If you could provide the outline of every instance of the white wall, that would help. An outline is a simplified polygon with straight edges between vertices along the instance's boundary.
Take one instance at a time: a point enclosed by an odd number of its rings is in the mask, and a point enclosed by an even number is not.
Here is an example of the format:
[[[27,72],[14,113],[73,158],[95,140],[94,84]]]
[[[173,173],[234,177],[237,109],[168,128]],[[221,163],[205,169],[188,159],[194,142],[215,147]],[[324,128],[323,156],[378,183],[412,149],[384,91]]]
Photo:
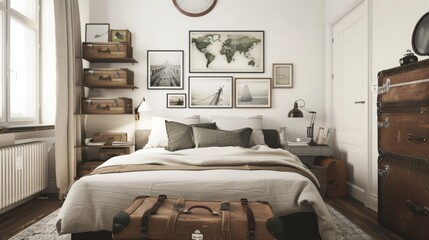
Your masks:
[[[407,49],[412,49],[411,41],[412,33],[417,22],[429,9],[429,1],[425,0],[395,1],[387,0],[367,0],[369,4],[370,27],[369,40],[372,46],[369,50],[370,58],[370,74],[369,84],[377,84],[377,73],[382,70],[394,67],[399,66],[399,60],[403,55]],[[368,169],[371,173],[367,185],[367,198],[366,202],[367,206],[373,209],[377,210],[377,159],[378,155],[377,148],[377,125],[376,104],[377,94],[373,92],[370,100],[373,103],[370,108],[371,114],[370,124],[371,138],[368,142],[372,147],[370,164],[365,160],[362,161],[361,169]],[[360,0],[348,0],[342,1],[330,0],[326,0],[325,11],[325,19],[327,26],[336,20],[352,6],[356,4]],[[428,57],[418,56],[420,61]],[[328,51],[326,61],[329,62],[329,53]],[[329,33],[329,27],[326,27],[328,36]],[[330,64],[327,64],[328,69]],[[355,175],[360,173],[354,173]]]
[[[132,40],[135,59],[140,62],[133,66],[129,64],[110,64],[116,67],[127,67],[133,70],[135,75],[135,84],[140,88],[134,91],[126,90],[113,90],[91,91],[90,95],[119,96],[128,96],[133,98],[133,103],[137,104],[144,96],[153,110],[151,115],[175,116],[177,115],[186,116],[199,113],[203,116],[220,115],[251,115],[260,114],[264,115],[264,128],[277,128],[281,126],[287,126],[288,138],[306,137],[306,129],[311,118],[307,113],[305,119],[287,119],[287,113],[293,106],[293,102],[300,98],[304,99],[308,107],[317,112],[316,127],[323,126],[325,117],[324,102],[324,1],[316,0],[295,1],[291,0],[272,0],[268,1],[250,0],[219,1],[211,13],[202,17],[196,18],[184,16],[177,10],[171,1],[147,0],[124,0],[120,1],[110,0],[80,0],[81,13],[89,13],[88,22],[108,22],[113,29],[129,29],[132,33]],[[166,109],[166,93],[188,93],[187,79],[189,75],[188,56],[188,38],[189,30],[265,30],[265,74],[226,74],[236,77],[272,77],[272,63],[294,63],[294,87],[290,89],[273,89],[273,108],[267,109]],[[147,90],[146,77],[147,60],[146,50],[185,50],[185,89],[180,91],[154,90]],[[134,122],[133,117],[115,117],[111,120],[97,117],[88,118],[88,132],[113,130],[127,130],[131,135],[134,130]],[[140,121],[138,128],[147,128],[144,121]],[[203,75],[217,75],[215,74],[192,74],[192,76]],[[83,30],[86,22],[82,21]]]

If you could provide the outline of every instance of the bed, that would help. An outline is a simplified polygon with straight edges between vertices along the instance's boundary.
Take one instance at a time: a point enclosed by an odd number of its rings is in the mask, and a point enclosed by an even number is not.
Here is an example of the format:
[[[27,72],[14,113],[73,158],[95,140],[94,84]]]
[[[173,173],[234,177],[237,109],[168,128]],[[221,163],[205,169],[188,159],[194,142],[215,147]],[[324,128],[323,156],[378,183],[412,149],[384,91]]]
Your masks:
[[[179,150],[173,152],[162,149],[140,149],[146,144],[150,130],[137,130],[136,135],[136,151],[130,155],[114,157],[106,162],[98,168],[99,173],[83,177],[73,185],[59,213],[56,224],[58,232],[62,234],[72,233],[72,239],[111,239],[111,227],[114,214],[128,207],[137,195],[147,195],[156,196],[160,194],[165,194],[169,197],[176,197],[181,196],[187,199],[200,200],[236,200],[246,196],[249,200],[266,200],[270,202],[276,215],[281,217],[284,224],[285,239],[335,239],[335,232],[333,222],[324,202],[316,187],[318,183],[316,178],[311,173],[295,156],[285,150],[279,149],[279,137],[276,130],[262,130],[266,145],[258,145],[251,148],[231,147],[211,147]],[[290,171],[271,169],[271,165],[293,170]],[[197,165],[196,170],[192,166],[189,170],[188,165]],[[148,170],[146,165],[151,165]],[[144,165],[143,169],[139,167]]]

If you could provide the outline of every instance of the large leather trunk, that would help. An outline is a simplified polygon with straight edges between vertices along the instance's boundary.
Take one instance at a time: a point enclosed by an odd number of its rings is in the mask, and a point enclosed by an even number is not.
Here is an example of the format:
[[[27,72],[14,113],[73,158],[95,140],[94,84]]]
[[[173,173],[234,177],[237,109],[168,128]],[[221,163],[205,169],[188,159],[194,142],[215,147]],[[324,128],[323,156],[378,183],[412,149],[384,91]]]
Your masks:
[[[274,216],[270,206],[267,202],[249,202],[245,199],[238,201],[225,202],[189,201],[181,198],[175,199],[168,199],[165,195],[161,195],[157,198],[144,196],[140,196],[135,199],[129,208],[124,211],[119,212],[114,218],[113,223],[113,239],[152,239],[156,240],[167,239],[193,239],[197,240],[210,239],[259,239],[263,240],[278,239],[282,238],[282,223],[280,219]]]
[[[378,99],[378,142],[379,154],[378,163],[379,167],[378,190],[378,220],[384,226],[397,233],[406,239],[417,240],[427,239],[429,233],[429,146],[427,141],[429,137],[429,59],[426,60],[382,71],[378,75],[379,94]]]

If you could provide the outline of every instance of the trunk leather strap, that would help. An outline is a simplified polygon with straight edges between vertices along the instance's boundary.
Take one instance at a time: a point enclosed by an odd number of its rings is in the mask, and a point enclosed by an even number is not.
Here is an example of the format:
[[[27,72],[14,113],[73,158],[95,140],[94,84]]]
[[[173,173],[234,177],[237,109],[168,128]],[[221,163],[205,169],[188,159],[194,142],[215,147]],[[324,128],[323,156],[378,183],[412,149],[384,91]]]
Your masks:
[[[229,239],[231,238],[230,223],[230,203],[227,201],[223,202],[222,201],[220,209],[222,216],[222,237],[223,235],[225,239]]]
[[[171,239],[174,239],[174,235],[175,225],[179,214],[185,210],[185,201],[183,197],[179,197],[176,202],[173,206],[173,210],[167,222],[167,231],[171,233]]]
[[[159,195],[157,200],[151,208],[145,211],[141,219],[141,231],[140,240],[147,240],[149,239],[148,228],[149,220],[149,216],[152,215],[156,214],[156,213],[161,205],[162,205],[164,201],[167,197],[166,195]]]
[[[248,224],[248,240],[254,240],[256,239],[255,235],[255,231],[256,225],[254,215],[252,210],[248,205],[248,200],[245,198],[243,198],[239,201],[241,201],[241,204],[244,208],[246,212]]]

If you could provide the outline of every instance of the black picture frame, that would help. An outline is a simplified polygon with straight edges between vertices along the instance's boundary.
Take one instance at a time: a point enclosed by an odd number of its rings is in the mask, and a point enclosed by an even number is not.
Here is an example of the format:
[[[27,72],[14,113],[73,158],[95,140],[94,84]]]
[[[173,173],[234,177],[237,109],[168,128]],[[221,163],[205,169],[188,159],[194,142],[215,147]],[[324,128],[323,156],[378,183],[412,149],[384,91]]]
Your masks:
[[[110,38],[110,24],[108,23],[86,23],[85,28],[85,42],[109,42]]]
[[[166,104],[167,108],[186,108],[187,103],[186,94],[187,93],[167,93],[166,96]]]
[[[184,50],[147,50],[147,90],[180,90],[184,88]]]
[[[189,73],[265,73],[265,32],[261,30],[212,31],[192,30],[189,33]],[[240,45],[240,41],[246,43],[246,46]],[[247,46],[250,42],[252,46]]]
[[[233,76],[188,76],[188,108],[233,108]]]

